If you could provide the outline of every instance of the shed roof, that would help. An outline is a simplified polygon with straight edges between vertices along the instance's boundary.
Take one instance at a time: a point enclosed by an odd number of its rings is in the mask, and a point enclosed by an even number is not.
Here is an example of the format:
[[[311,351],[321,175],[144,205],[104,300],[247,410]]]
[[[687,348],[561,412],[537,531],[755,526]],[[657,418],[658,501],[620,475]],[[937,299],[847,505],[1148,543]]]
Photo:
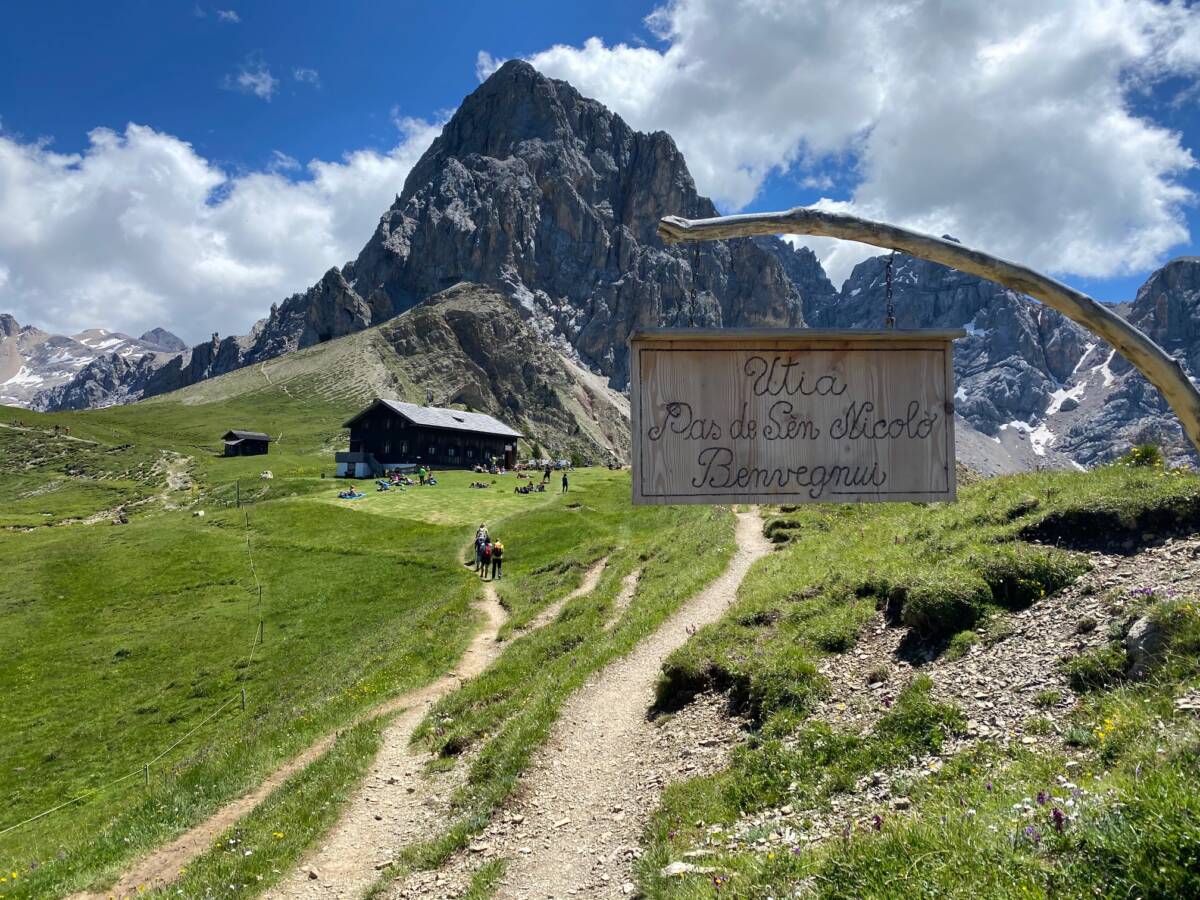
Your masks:
[[[389,399],[381,398],[344,424],[348,427],[376,405],[381,404],[404,417],[416,425],[427,427],[478,433],[515,438],[521,438],[521,434],[490,415],[443,408],[431,407]]]
[[[230,430],[223,435],[223,440],[231,443],[243,440],[262,441],[270,442],[273,439],[268,435],[264,433],[240,430]]]

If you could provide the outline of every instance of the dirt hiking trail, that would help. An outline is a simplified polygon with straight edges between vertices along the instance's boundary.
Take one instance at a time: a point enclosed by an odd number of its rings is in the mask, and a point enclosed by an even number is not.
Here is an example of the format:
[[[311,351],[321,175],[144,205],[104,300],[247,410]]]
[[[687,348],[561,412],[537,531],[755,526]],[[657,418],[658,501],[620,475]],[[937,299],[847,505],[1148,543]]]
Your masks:
[[[569,602],[594,591],[607,566],[609,557],[605,556],[592,564],[586,572],[579,587],[564,597],[548,606],[527,624],[515,629],[516,633],[521,634],[538,630],[555,621],[562,610]]]
[[[253,790],[223,807],[212,816],[143,858],[111,887],[99,892],[83,892],[72,896],[71,900],[102,900],[139,896],[145,891],[162,887],[176,879],[181,869],[210,849],[223,832],[259,805],[272,791],[327,751],[336,740],[336,733],[322,738],[275,770]],[[484,584],[484,597],[474,605],[486,615],[485,625],[476,635],[454,668],[430,684],[386,701],[359,716],[352,724],[399,710],[404,711],[386,728],[380,758],[399,747],[406,747],[411,733],[431,705],[457,687],[460,682],[481,672],[501,651],[497,636],[506,616],[491,585]],[[339,830],[351,814],[360,811],[362,790],[352,799]],[[415,779],[419,773],[411,765],[405,773]],[[403,796],[406,786],[399,781],[395,788]]]
[[[727,610],[751,565],[774,548],[763,535],[762,522],[756,511],[737,514],[737,550],[724,572],[683,605],[665,624],[621,659],[614,661],[570,699],[549,740],[526,773],[508,809],[497,816],[466,853],[453,858],[442,872],[418,872],[397,882],[388,892],[391,897],[443,898],[461,896],[475,866],[505,856],[510,863],[495,896],[512,900],[625,897],[633,893],[632,873],[641,834],[666,784],[685,776],[694,765],[679,766],[679,748],[647,716],[664,659],[688,640],[690,629],[716,621]],[[693,746],[684,756],[722,741],[707,734],[697,749],[695,730],[683,738]]]

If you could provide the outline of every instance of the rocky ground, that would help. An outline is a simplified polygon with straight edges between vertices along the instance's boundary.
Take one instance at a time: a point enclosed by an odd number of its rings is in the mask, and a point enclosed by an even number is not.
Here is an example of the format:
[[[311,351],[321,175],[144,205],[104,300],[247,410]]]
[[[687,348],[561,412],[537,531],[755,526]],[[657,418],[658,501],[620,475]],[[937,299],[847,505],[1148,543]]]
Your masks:
[[[869,828],[874,815],[902,814],[909,806],[904,787],[942,768],[943,760],[979,741],[1060,749],[1070,756],[1079,752],[1063,745],[1066,719],[1077,701],[1056,663],[1105,642],[1111,625],[1127,619],[1140,589],[1151,588],[1163,592],[1200,580],[1200,538],[1172,539],[1132,554],[1091,552],[1092,570],[1070,587],[1022,611],[999,616],[977,632],[978,642],[957,659],[928,647],[914,649],[903,646],[906,629],[889,627],[880,616],[868,624],[854,650],[829,658],[821,668],[832,689],[814,715],[841,728],[866,733],[887,710],[898,691],[920,672],[933,679],[932,697],[958,706],[967,717],[966,734],[948,740],[940,751],[893,770],[876,772],[860,781],[853,791],[835,796],[828,809],[805,809],[788,805],[744,818],[735,828],[711,826],[709,841],[713,849],[773,851],[779,847],[815,843],[842,834],[846,828]]]

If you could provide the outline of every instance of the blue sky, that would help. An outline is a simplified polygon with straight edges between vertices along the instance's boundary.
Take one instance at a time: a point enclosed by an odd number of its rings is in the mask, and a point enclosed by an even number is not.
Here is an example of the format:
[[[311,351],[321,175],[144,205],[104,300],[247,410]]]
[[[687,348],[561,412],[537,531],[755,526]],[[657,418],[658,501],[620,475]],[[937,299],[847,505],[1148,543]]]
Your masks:
[[[930,1],[904,19],[886,21],[869,0],[836,4],[802,0],[766,14],[762,4],[690,0],[656,3],[177,3],[144,1],[103,4],[50,2],[12,5],[0,36],[0,218],[0,309],[49,328],[172,326],[188,339],[247,328],[268,306],[354,254],[440,122],[476,85],[489,60],[522,56],[607,103],[637,127],[668,129],[684,148],[699,186],[725,209],[769,209],[819,202],[943,231],[1049,270],[1103,300],[1127,300],[1162,259],[1197,252],[1200,125],[1198,14],[1186,5],[1143,0],[1045,3],[1014,1],[955,18]],[[864,251],[813,244],[839,280]],[[978,111],[1002,99],[994,119]]]

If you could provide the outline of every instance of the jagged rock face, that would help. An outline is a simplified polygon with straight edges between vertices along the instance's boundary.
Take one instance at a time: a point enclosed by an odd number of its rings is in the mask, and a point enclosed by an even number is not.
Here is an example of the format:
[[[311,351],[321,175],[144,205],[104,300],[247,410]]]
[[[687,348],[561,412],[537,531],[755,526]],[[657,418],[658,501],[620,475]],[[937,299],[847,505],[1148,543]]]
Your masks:
[[[490,413],[543,441],[553,439],[556,447],[579,451],[596,460],[605,460],[610,449],[624,459],[629,447],[628,407],[623,398],[600,386],[587,384],[555,348],[519,313],[515,301],[491,288],[463,283],[441,293],[381,327],[379,334],[401,360],[407,378],[434,391],[434,403]]]
[[[188,345],[175,334],[160,327],[156,327],[142,334],[139,339],[143,343],[156,348],[164,352],[181,352],[188,349]]]
[[[715,216],[713,203],[697,194],[683,158],[668,134],[635,132],[600,103],[581,97],[569,84],[544,77],[525,62],[508,62],[467,98],[406,180],[403,190],[355,261],[328,272],[316,286],[283,302],[247,337],[218,351],[199,347],[147,387],[148,394],[173,389],[204,377],[353,332],[386,320],[460,281],[488,284],[519,300],[542,332],[553,332],[620,387],[628,381],[626,340],[638,328],[668,325],[724,326],[737,325],[787,326],[803,324],[801,298],[776,256],[760,242],[750,239],[669,249],[654,234],[662,215]]]
[[[1154,273],[1139,290],[1128,315],[1129,319],[1169,352],[1185,360],[1191,372],[1200,372],[1200,257],[1182,257],[1172,261]]]
[[[775,238],[758,238],[759,245],[773,254],[780,262],[785,272],[801,295],[804,320],[812,327],[820,327],[825,319],[832,316],[836,318],[832,307],[839,301],[839,292],[829,279],[816,255],[807,247],[793,247],[782,240]]]
[[[941,265],[897,253],[893,265],[893,297],[897,328],[966,328],[968,335],[955,342],[956,410],[982,433],[995,436],[1007,423],[1038,421],[1061,382],[1069,378],[1083,355],[1087,344],[1084,331],[1057,312],[992,282]],[[827,327],[883,328],[886,314],[886,256],[878,256],[857,265],[836,300],[810,313],[812,323]]]
[[[94,360],[83,368],[69,381],[39,393],[31,404],[32,408],[45,411],[77,410],[113,406],[139,399],[147,383],[161,363],[154,353],[144,355],[127,357],[112,353]]]
[[[71,381],[94,362],[112,356],[131,361],[149,356],[158,359],[164,347],[155,342],[101,329],[89,329],[71,336],[49,333],[33,326],[22,326],[10,314],[0,314],[0,404],[42,409],[56,408],[48,405],[49,392]],[[162,329],[155,330],[181,344],[179,339]]]
[[[452,283],[467,280],[493,285],[518,298],[532,314],[550,321],[585,358],[621,386],[628,380],[625,341],[634,329],[664,325],[796,325],[802,321],[800,296],[774,256],[752,239],[667,249],[654,234],[661,215],[715,216],[711,202],[697,194],[682,156],[669,135],[637,133],[599,103],[583,98],[565,82],[550,80],[523,62],[508,63],[467,99],[407,179],[403,193],[382,219],[375,235],[346,273],[372,310],[400,310]]]

